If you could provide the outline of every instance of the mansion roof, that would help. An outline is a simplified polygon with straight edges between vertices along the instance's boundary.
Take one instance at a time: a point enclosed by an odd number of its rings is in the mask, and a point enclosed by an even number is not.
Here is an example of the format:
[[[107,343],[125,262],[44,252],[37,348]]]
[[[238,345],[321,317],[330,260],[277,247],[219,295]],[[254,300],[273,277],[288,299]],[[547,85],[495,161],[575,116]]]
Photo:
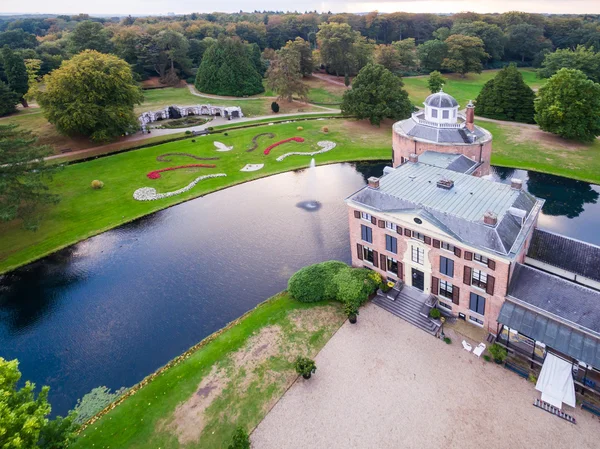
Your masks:
[[[428,122],[425,118],[425,113],[421,111],[414,114],[409,118],[395,123],[393,126],[395,132],[420,140],[443,144],[447,144],[470,145],[474,143],[482,143],[492,139],[491,134],[478,126],[474,126],[474,132],[470,133],[465,127],[462,119],[456,124],[451,125]]]
[[[428,150],[422,153],[419,157],[419,161],[425,164],[447,169],[458,172],[463,173],[469,172],[478,165],[476,162],[461,154],[454,154],[437,152]]]
[[[561,235],[537,229],[533,232],[533,237],[528,252],[528,256],[532,258],[556,267],[585,277],[600,282],[600,247]]]
[[[386,170],[387,174],[380,179],[378,188],[365,187],[349,197],[346,202],[354,203],[372,210],[390,214],[409,211],[416,213],[456,239],[472,246],[481,248],[505,255],[511,254],[513,246],[521,242],[524,235],[521,231],[532,225],[535,217],[543,202],[524,191],[511,188],[511,186],[418,162],[407,162],[395,169]],[[497,215],[497,224],[493,226],[484,224],[483,217],[488,211]],[[453,187],[449,189],[438,187],[437,182],[443,179],[453,181]],[[514,211],[522,213],[524,217],[515,216]]]

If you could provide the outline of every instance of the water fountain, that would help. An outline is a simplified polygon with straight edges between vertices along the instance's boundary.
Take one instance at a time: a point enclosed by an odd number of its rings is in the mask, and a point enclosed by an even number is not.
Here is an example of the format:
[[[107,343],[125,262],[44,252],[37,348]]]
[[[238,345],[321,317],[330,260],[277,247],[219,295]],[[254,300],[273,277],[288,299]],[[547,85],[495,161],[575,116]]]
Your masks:
[[[308,173],[307,180],[307,191],[309,198],[315,198],[316,194],[316,163],[314,158],[312,158],[307,172]],[[319,210],[321,207],[321,203],[313,199],[303,201],[299,202],[296,206],[310,212]]]

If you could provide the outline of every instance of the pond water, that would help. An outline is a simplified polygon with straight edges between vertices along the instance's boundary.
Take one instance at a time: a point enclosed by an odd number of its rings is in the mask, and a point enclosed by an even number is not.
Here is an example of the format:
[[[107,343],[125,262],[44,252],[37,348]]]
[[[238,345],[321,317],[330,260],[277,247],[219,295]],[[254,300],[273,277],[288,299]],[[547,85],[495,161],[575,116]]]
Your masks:
[[[8,274],[0,277],[0,356],[9,359],[18,358],[23,376],[39,385],[49,385],[53,413],[64,414],[85,394],[96,386],[105,385],[113,389],[132,385],[211,333],[284,288],[290,275],[303,266],[320,261],[334,259],[350,262],[347,213],[343,199],[364,185],[369,176],[380,176],[385,164],[368,163],[364,164],[339,164],[282,174],[238,186],[170,208],[87,240]],[[596,232],[600,221],[600,187],[537,173],[496,169],[494,177],[505,182],[516,176],[527,180],[527,189],[546,201],[540,226],[600,245],[600,234]],[[318,207],[305,207],[308,200],[317,201]]]

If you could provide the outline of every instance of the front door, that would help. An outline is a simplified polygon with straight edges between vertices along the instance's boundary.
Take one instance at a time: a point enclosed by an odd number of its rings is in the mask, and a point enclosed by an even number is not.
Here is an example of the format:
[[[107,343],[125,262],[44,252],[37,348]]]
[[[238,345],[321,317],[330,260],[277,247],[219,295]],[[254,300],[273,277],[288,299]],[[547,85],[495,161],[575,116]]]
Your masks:
[[[416,269],[412,268],[412,286],[422,291],[424,290],[424,274],[423,272]]]

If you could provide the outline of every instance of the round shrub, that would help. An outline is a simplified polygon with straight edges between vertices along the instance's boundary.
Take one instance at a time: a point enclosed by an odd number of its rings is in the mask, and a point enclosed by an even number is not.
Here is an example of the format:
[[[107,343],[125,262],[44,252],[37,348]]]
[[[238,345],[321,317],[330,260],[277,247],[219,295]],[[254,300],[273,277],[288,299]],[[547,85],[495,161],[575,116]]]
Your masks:
[[[207,130],[209,131],[213,131],[214,129],[214,127],[208,127]]]
[[[291,277],[288,283],[288,291],[293,298],[301,302],[314,302],[326,300],[336,299],[337,290],[337,286],[333,281],[334,277],[340,270],[347,269],[347,265],[342,262],[336,261],[329,261],[302,268]]]
[[[194,143],[197,141],[194,139],[192,139],[191,142]]]
[[[438,309],[432,308],[429,313],[429,317],[433,319],[438,319],[441,317],[441,313]]]
[[[276,102],[272,102],[271,107],[272,112],[277,113],[279,112],[280,108],[279,104]]]
[[[298,126],[297,129],[298,131],[302,131],[303,129],[303,127],[302,126]]]
[[[226,132],[225,131],[224,136],[228,136],[228,133]]]
[[[328,133],[329,130],[327,126],[323,126],[325,127],[322,127],[322,132],[327,133]]]
[[[190,135],[193,133],[189,130],[186,130],[185,133],[186,135]]]
[[[104,184],[102,181],[98,180],[93,180],[91,183],[92,190],[93,189],[98,190],[103,188]]]
[[[333,280],[336,290],[335,298],[340,301],[346,304],[350,303],[359,306],[365,303],[370,295],[376,291],[381,286],[381,277],[376,273],[370,270],[361,268],[351,268],[347,266],[341,270],[334,276]]]

